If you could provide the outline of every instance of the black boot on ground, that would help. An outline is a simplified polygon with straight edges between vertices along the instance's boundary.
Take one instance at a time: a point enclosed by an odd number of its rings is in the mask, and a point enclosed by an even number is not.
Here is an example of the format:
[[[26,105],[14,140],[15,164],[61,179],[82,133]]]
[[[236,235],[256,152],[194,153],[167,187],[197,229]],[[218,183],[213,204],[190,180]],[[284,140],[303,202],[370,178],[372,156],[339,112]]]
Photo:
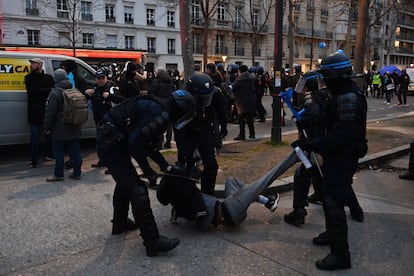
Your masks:
[[[347,269],[351,268],[351,263],[349,254],[343,255],[345,256],[336,256],[332,254],[328,254],[326,257],[316,262],[316,266],[318,269],[325,270]]]
[[[353,220],[359,222],[363,222],[364,220],[364,213],[361,207],[358,207],[354,208],[350,208],[350,210],[351,216]]]
[[[320,196],[318,194],[314,193],[308,197],[308,201],[309,203],[318,204],[322,204],[322,200]]]
[[[318,236],[313,239],[313,243],[314,245],[323,246],[329,245],[329,235],[327,231],[321,232]]]
[[[288,214],[287,213],[284,217],[284,220],[285,222],[293,225],[304,224],[305,222],[305,217],[307,214],[306,210],[293,210],[293,211]]]
[[[128,218],[126,222],[126,223],[119,224],[121,223],[114,223],[112,219],[113,226],[112,229],[112,235],[118,235],[128,231],[132,231],[138,229],[139,227],[135,222]]]
[[[400,179],[409,180],[414,180],[414,173],[408,172],[407,173],[400,175],[399,176]]]
[[[171,250],[178,246],[180,242],[179,239],[175,238],[170,239],[164,236],[160,235],[157,240],[150,242],[144,241],[144,245],[146,248],[146,253],[148,257],[150,257],[157,256],[159,252],[166,252]]]

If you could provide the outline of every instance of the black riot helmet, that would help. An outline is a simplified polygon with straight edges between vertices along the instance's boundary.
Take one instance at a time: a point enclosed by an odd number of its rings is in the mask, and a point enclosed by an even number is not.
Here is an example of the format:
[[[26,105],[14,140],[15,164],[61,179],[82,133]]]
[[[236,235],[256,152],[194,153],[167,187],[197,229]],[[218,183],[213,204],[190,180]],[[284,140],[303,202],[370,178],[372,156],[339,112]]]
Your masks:
[[[196,113],[197,105],[195,98],[187,91],[180,89],[182,90],[177,90],[170,95],[170,99],[176,104],[177,108],[176,112],[172,115],[176,117],[176,122],[175,129],[181,129],[193,119]]]
[[[198,108],[202,107],[206,107],[210,105],[213,97],[214,91],[214,83],[210,76],[204,73],[198,72],[194,72],[190,77],[186,85],[186,89],[193,95],[197,103]]]
[[[320,71],[322,75],[323,75],[325,79],[338,78],[348,78],[354,76],[352,68],[352,64],[350,60],[344,53],[342,50],[339,50],[334,53],[322,59],[321,64]]]
[[[311,70],[300,76],[300,77],[295,87],[294,91],[297,93],[307,92],[303,91],[306,85],[307,91],[319,90],[325,86],[323,79],[323,77],[319,72],[318,70]]]

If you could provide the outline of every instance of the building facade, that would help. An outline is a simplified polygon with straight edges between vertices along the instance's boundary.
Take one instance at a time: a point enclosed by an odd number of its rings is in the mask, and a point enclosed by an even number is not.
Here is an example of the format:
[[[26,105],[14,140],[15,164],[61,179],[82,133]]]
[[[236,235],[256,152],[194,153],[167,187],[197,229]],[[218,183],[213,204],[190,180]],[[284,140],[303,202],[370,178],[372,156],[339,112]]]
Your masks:
[[[117,50],[146,52],[142,61],[152,69],[160,66],[173,70],[183,71],[180,34],[179,9],[179,0],[0,0],[0,47],[14,46],[67,48]],[[251,66],[262,66],[267,70],[272,71],[274,60],[274,27],[275,1],[249,0],[191,0],[191,11],[192,47],[196,68],[203,69],[203,52],[207,50],[207,63],[244,64]],[[301,65],[302,71],[317,68],[322,58],[338,49],[348,49],[351,59],[355,50],[358,15],[358,9],[344,4],[352,1],[304,0],[284,0],[283,5],[283,67],[289,66],[289,47],[288,40],[289,18],[289,5],[293,5],[293,63]],[[367,55],[365,63],[367,68],[373,65],[380,67],[386,64],[394,64],[402,67],[414,62],[414,0],[376,0],[370,7],[369,16],[370,26],[367,35]],[[209,14],[207,20],[203,13],[203,7],[208,7]]]

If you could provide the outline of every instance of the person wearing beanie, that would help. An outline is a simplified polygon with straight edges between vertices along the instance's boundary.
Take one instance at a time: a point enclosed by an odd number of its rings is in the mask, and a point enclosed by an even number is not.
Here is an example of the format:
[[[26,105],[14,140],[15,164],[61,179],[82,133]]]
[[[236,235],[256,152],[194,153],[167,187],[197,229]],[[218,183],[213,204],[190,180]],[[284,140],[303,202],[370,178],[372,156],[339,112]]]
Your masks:
[[[63,107],[64,101],[63,94],[63,90],[72,88],[72,85],[68,79],[66,71],[62,69],[57,69],[54,73],[54,87],[49,96],[46,107],[44,122],[44,129],[46,134],[52,134],[53,144],[53,150],[55,158],[55,165],[54,174],[46,179],[47,182],[64,181],[64,148],[66,144],[68,146],[71,162],[73,167],[73,171],[69,178],[80,180],[82,162],[80,153],[79,142],[81,131],[81,126],[75,126],[63,123]]]

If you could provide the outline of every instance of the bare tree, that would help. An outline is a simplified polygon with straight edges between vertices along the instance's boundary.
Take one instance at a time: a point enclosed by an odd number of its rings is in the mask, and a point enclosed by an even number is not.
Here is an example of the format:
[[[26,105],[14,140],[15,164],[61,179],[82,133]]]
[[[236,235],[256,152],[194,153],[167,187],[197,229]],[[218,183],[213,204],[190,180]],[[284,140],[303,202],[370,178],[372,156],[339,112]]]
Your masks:
[[[358,73],[363,73],[364,64],[366,47],[366,35],[368,28],[368,20],[369,0],[359,0],[358,17],[357,33],[356,40],[355,52],[354,65],[354,70]]]
[[[275,6],[275,0],[249,0],[248,13],[244,14],[240,12],[240,16],[244,23],[250,31],[249,40],[252,46],[252,65],[256,64],[255,63],[255,58],[258,52],[258,46],[261,40],[265,39],[265,36],[261,37],[261,33],[267,32],[268,28],[269,17],[272,10]],[[235,9],[239,7],[237,2],[231,2],[230,5]]]
[[[180,33],[182,52],[183,61],[184,69],[184,74],[186,81],[194,71],[194,61],[192,47],[192,37],[190,23],[190,17],[191,19],[190,12],[191,0],[179,0],[180,14]]]

